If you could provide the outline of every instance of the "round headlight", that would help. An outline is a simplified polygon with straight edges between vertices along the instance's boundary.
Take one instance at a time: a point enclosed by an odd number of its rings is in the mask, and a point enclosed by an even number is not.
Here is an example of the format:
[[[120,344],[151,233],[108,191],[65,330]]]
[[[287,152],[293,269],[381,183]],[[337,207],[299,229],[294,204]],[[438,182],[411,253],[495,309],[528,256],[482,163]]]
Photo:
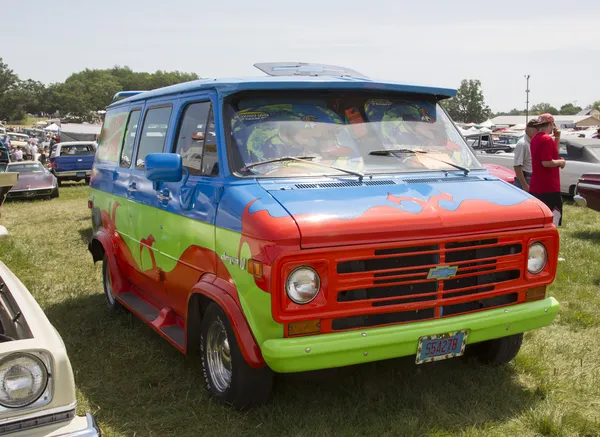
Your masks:
[[[530,245],[528,255],[528,271],[533,274],[538,274],[543,270],[546,265],[547,261],[547,251],[545,247],[542,243],[537,242]]]
[[[287,279],[286,288],[287,294],[292,301],[298,304],[305,304],[310,302],[315,298],[319,291],[320,287],[320,278],[316,271],[308,267],[299,267],[292,272]]]
[[[23,407],[31,404],[37,400],[42,395],[46,388],[48,381],[48,370],[42,361],[33,355],[25,353],[13,353],[0,359],[0,405],[9,408],[14,408]]]

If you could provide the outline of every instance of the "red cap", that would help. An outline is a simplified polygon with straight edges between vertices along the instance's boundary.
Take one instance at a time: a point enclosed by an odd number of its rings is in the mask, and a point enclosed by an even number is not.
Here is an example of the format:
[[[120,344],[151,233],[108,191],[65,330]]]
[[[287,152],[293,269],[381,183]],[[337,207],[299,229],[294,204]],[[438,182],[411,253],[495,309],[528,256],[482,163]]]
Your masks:
[[[555,120],[554,119],[553,115],[552,115],[548,113],[544,113],[539,116],[536,124],[538,125],[550,123],[554,123]]]

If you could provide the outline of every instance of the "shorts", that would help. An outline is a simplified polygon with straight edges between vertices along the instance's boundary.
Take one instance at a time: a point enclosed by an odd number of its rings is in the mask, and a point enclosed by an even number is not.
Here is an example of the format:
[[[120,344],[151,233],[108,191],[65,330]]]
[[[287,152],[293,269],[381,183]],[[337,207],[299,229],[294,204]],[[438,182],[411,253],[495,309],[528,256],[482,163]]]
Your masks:
[[[562,222],[563,211],[562,204],[562,194],[559,192],[555,192],[551,193],[544,193],[538,194],[534,193],[530,193],[541,201],[549,208],[552,213],[554,210],[558,210],[560,213],[560,218],[558,226],[561,226]]]

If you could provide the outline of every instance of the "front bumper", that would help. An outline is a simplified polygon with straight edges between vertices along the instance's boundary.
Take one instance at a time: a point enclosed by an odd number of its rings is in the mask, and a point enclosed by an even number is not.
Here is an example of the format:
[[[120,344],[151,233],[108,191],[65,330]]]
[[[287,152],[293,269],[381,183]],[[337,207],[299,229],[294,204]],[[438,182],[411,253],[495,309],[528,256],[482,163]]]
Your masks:
[[[77,416],[68,422],[63,422],[58,424],[29,429],[20,432],[5,434],[9,437],[100,437],[102,434],[92,415],[88,413],[85,417]]]
[[[51,195],[56,188],[54,185],[53,187],[19,190],[13,190],[9,191],[7,195],[7,199],[30,198],[40,197],[47,196]]]
[[[83,170],[79,171],[59,172],[53,171],[54,175],[58,178],[77,178],[81,179],[82,177],[77,175],[80,174],[85,174],[85,177],[90,177],[91,175],[91,170]]]
[[[587,207],[587,202],[585,198],[580,195],[576,195],[575,197],[574,195],[574,200],[578,206],[583,207]]]
[[[311,336],[292,338],[268,339],[262,345],[261,350],[265,361],[272,370],[282,373],[298,372],[345,366],[412,355],[416,355],[419,337],[463,330],[468,330],[467,344],[475,343],[520,333],[546,326],[552,323],[559,310],[559,304],[554,298],[550,297],[542,300],[441,319],[390,326]]]

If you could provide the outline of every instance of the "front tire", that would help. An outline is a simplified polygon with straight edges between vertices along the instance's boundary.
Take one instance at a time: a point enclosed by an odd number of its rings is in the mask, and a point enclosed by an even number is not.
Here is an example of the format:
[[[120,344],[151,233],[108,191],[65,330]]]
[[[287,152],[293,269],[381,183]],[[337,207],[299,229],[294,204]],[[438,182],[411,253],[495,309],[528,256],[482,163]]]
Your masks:
[[[244,358],[239,347],[229,319],[219,305],[211,303],[206,310],[202,318],[200,346],[205,388],[214,398],[223,403],[229,404],[241,410],[265,403],[271,391],[273,379],[273,372],[266,366],[258,369],[250,367]]]
[[[499,366],[507,363],[513,360],[520,350],[523,340],[523,333],[486,341],[473,345],[475,355],[481,363],[492,366]]]
[[[57,186],[51,193],[50,197],[51,199],[54,198],[58,198],[59,196],[59,190]]]
[[[114,292],[110,275],[110,267],[105,253],[103,258],[102,267],[103,281],[103,285],[105,297],[109,312],[114,313],[124,310],[122,304],[116,300]]]

